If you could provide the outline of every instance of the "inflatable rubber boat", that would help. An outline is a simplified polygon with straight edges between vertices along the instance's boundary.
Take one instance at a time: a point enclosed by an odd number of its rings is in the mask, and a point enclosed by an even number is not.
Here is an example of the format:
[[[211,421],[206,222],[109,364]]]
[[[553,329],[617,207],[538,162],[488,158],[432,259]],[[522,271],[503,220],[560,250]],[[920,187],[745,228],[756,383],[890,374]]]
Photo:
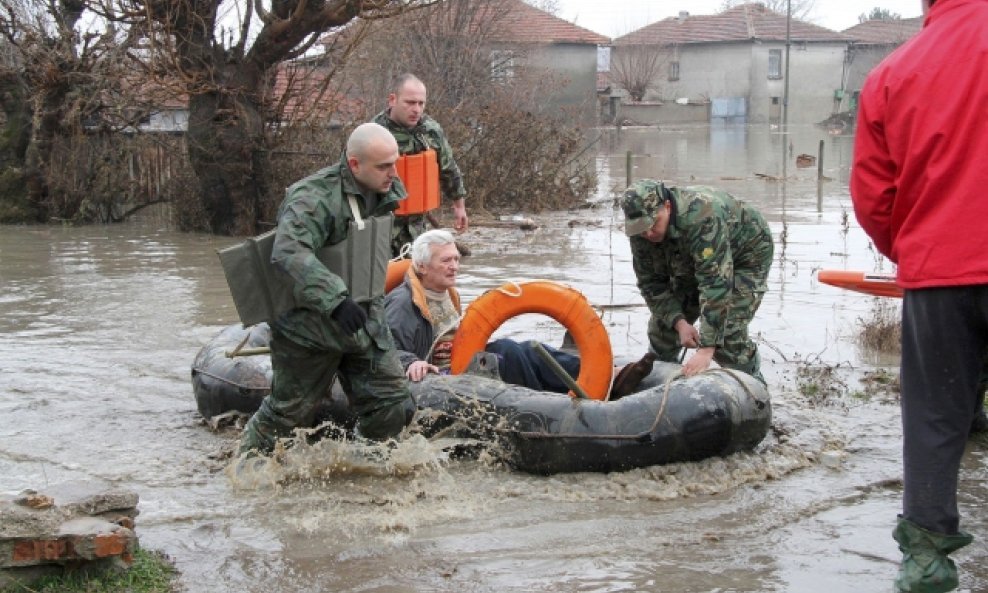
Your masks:
[[[420,412],[419,424],[426,437],[438,434],[497,442],[496,450],[507,465],[518,470],[539,474],[588,471],[605,472],[726,455],[755,447],[765,436],[771,423],[771,404],[765,386],[747,374],[715,368],[690,378],[678,376],[681,365],[657,362],[635,392],[616,401],[579,399],[566,394],[535,391],[496,380],[496,357],[479,353],[462,375],[432,375],[410,386]],[[198,410],[206,420],[227,412],[253,413],[270,390],[271,366],[266,347],[270,339],[270,328],[263,323],[244,329],[239,323],[225,328],[198,352],[192,366],[192,382]],[[353,428],[355,419],[337,382],[319,412],[318,421],[330,421],[347,431]]]

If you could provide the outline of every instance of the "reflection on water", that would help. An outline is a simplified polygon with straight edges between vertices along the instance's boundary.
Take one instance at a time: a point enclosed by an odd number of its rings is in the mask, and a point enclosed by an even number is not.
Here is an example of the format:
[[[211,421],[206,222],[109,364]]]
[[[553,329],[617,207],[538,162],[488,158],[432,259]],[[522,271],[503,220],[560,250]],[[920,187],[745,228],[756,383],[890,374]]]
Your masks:
[[[792,154],[816,154],[823,139],[823,182],[814,168],[781,167],[789,142],[770,127],[723,127],[600,131],[597,160],[601,183],[594,209],[540,215],[536,232],[475,227],[462,238],[474,251],[462,265],[465,301],[508,280],[547,278],[577,286],[602,310],[617,356],[630,357],[644,352],[647,313],[635,287],[628,246],[614,202],[625,185],[627,150],[632,152],[633,176],[720,186],[755,204],[766,214],[778,246],[769,291],[751,330],[758,336],[776,412],[771,435],[753,454],[609,474],[530,476],[504,469],[490,456],[464,462],[424,439],[412,439],[392,449],[368,452],[350,443],[322,442],[289,451],[278,464],[232,480],[225,470],[235,431],[210,432],[196,416],[188,369],[198,349],[236,317],[215,253],[232,239],[174,233],[148,221],[113,227],[5,227],[0,230],[0,366],[5,388],[0,394],[0,473],[4,492],[82,478],[135,489],[141,497],[138,531],[143,544],[175,557],[189,591],[829,591],[886,590],[894,574],[897,551],[889,535],[898,509],[899,429],[895,404],[847,397],[813,405],[799,394],[799,364],[837,365],[847,389],[856,389],[855,374],[876,362],[855,343],[858,324],[870,314],[874,299],[818,284],[813,273],[822,267],[888,271],[854,221],[846,185],[852,139],[807,127],[792,131]],[[966,459],[960,498],[966,529],[987,534],[984,449],[973,448]],[[988,588],[985,547],[974,545],[958,553],[963,588]],[[503,335],[559,341],[562,329],[541,317],[523,316],[501,328]]]

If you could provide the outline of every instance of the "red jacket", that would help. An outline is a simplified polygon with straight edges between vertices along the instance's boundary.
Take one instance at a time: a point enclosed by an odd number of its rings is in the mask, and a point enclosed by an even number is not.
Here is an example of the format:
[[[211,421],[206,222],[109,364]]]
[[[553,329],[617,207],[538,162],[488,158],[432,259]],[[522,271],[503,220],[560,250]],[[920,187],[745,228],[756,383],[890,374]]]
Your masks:
[[[907,289],[941,286],[988,284],[988,0],[938,0],[928,13],[922,31],[890,55],[869,74],[861,93],[850,187],[856,217],[879,251],[897,264],[898,284]]]

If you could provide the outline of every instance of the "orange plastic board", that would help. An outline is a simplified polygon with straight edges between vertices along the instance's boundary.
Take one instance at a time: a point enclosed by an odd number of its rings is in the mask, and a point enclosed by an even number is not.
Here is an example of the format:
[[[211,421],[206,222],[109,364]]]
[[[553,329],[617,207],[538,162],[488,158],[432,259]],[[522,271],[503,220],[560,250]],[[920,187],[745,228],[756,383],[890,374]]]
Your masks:
[[[395,214],[404,216],[425,213],[438,207],[440,199],[439,172],[436,150],[429,149],[419,153],[400,156],[396,165],[398,175],[407,190],[407,197],[400,202]]]
[[[859,271],[833,270],[820,270],[817,275],[820,282],[841,288],[875,296],[899,298],[903,297],[903,291],[895,282],[895,276],[888,274],[871,274]]]

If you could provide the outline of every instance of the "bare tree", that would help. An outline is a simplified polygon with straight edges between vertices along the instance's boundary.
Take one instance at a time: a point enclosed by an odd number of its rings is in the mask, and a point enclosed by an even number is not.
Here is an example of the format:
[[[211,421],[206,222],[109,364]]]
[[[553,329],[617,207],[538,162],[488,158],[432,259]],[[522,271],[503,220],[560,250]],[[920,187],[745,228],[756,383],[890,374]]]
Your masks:
[[[860,24],[871,20],[889,21],[902,19],[900,14],[891,12],[889,9],[875,7],[868,13],[862,13],[858,18]]]
[[[189,114],[187,138],[188,156],[199,183],[199,196],[211,231],[220,234],[249,234],[257,232],[262,203],[268,192],[268,125],[272,85],[278,64],[305,56],[326,32],[365,26],[367,22],[394,16],[412,7],[429,4],[431,0],[262,0],[247,2],[245,12],[236,14],[239,5],[218,0],[104,0],[103,13],[144,31],[148,43],[145,51],[133,54],[135,63],[143,64],[149,77],[188,96]],[[354,33],[346,39],[359,39],[359,33]]]
[[[559,0],[524,0],[529,4],[552,15],[558,16],[560,9]]]
[[[74,215],[77,203],[53,190],[52,175],[58,171],[56,144],[59,140],[81,135],[85,124],[104,108],[104,99],[121,91],[121,51],[133,40],[112,27],[103,27],[83,19],[86,8],[84,0],[64,0],[57,2],[38,0],[1,0],[0,5],[0,38],[4,44],[0,65],[0,100],[6,116],[5,141],[0,148],[6,176],[19,177],[25,190],[22,218],[45,220],[53,216]],[[9,204],[18,200],[6,190],[2,196]]]
[[[791,17],[798,20],[807,20],[815,5],[815,0],[758,0],[758,2],[764,5],[770,10],[783,15],[787,15],[787,9],[791,9]],[[748,3],[752,0],[723,0],[722,5],[722,10],[726,10],[742,4]]]
[[[667,46],[645,45],[622,45],[613,49],[610,71],[611,81],[625,90],[633,101],[639,102],[643,101],[649,90],[658,90],[658,81],[667,68],[671,59],[671,53]]]

